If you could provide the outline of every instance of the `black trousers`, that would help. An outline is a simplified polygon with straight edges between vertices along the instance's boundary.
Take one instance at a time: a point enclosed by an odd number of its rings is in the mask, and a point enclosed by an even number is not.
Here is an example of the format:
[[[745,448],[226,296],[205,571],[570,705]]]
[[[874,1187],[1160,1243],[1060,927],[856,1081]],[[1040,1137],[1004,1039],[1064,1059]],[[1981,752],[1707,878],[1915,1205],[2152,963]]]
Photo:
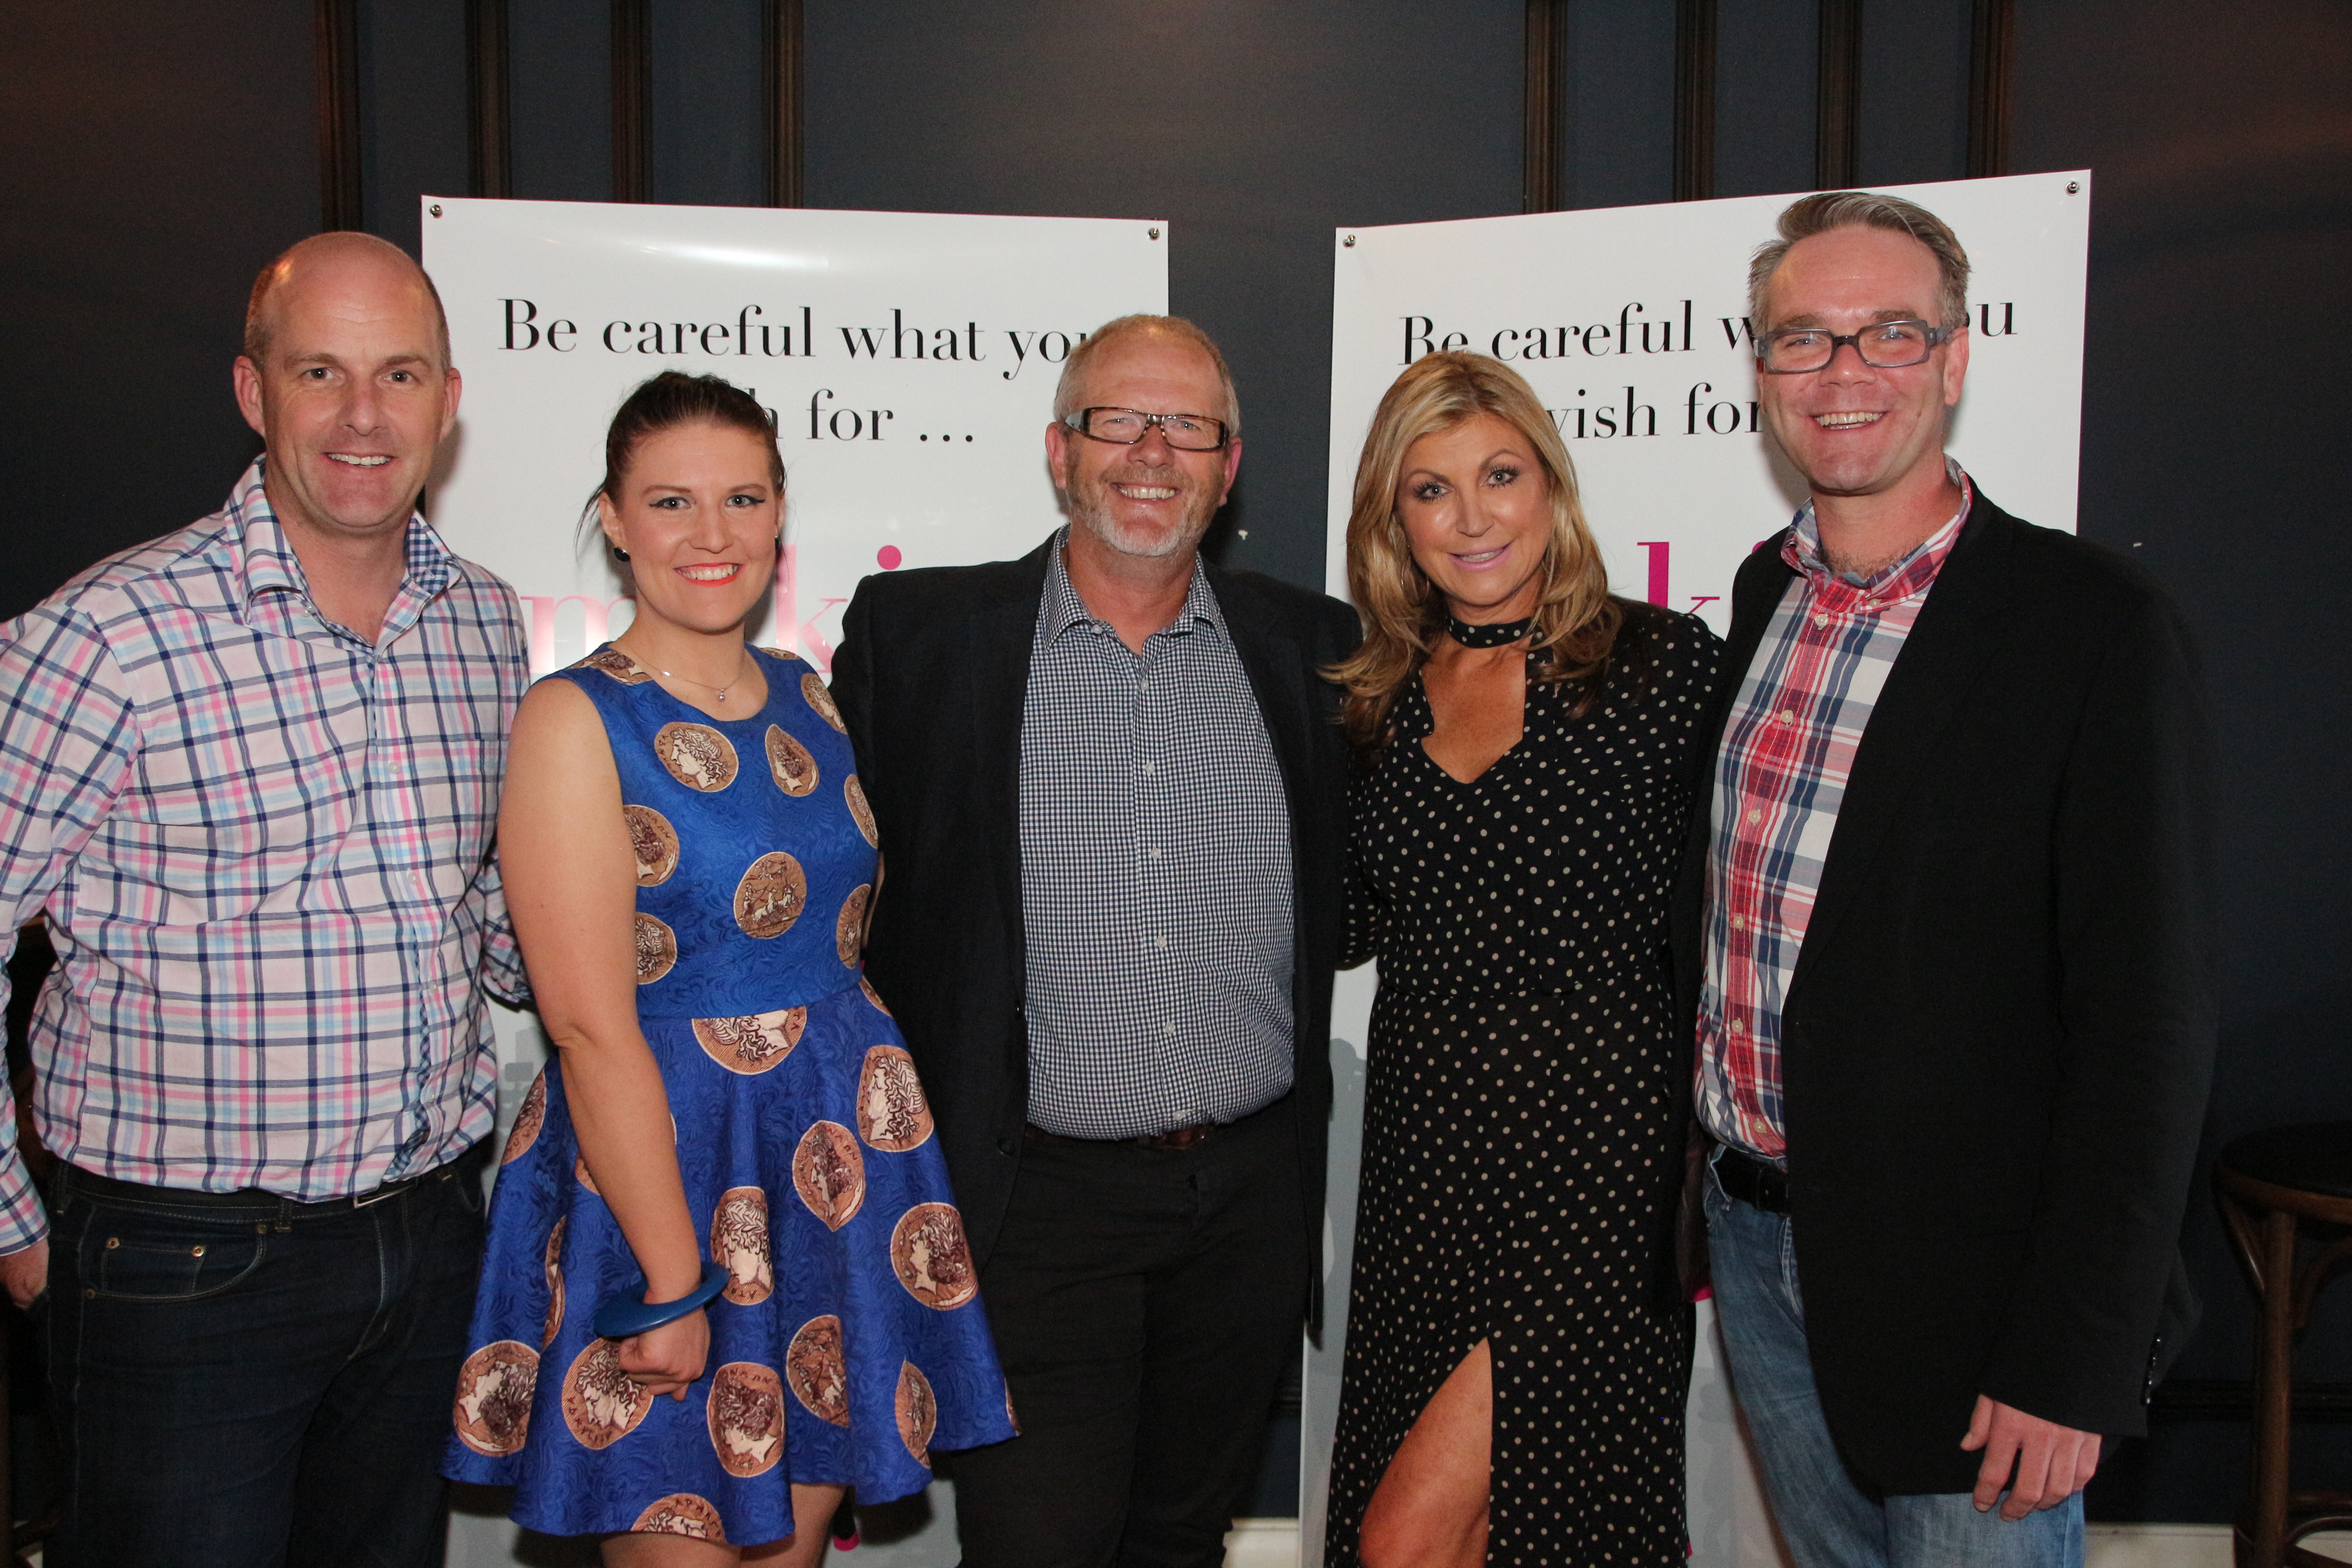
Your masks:
[[[1004,1226],[982,1274],[982,1292],[1022,1433],[1012,1441],[952,1456],[964,1568],[1219,1568],[1224,1535],[1259,1467],[1270,1406],[1287,1366],[1299,1355],[1309,1268],[1304,1249],[1294,1100],[1290,1097],[1185,1151],[1027,1141]]]

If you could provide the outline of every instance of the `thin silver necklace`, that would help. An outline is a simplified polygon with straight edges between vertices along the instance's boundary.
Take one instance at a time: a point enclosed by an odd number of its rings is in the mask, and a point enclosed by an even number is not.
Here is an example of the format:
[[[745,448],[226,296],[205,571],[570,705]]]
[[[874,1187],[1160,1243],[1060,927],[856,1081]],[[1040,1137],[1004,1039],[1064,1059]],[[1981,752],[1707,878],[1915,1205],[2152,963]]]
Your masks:
[[[659,674],[667,679],[682,680],[713,692],[722,705],[730,700],[730,691],[741,681],[740,675],[727,686],[715,686],[656,667]],[[741,650],[739,669],[749,664],[749,652],[748,648]]]

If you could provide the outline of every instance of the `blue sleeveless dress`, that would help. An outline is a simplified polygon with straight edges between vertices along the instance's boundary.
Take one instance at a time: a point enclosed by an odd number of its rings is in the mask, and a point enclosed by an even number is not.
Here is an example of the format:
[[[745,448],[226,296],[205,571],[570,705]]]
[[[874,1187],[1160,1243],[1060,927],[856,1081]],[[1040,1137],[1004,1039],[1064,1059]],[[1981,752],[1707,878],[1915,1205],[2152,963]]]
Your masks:
[[[707,1370],[683,1402],[646,1397],[590,1327],[596,1303],[642,1279],[639,1268],[579,1153],[557,1061],[531,1087],[503,1153],[467,1357],[457,1394],[446,1473],[462,1482],[514,1487],[513,1519],[555,1535],[656,1530],[751,1546],[793,1533],[791,1483],[848,1484],[877,1502],[918,1490],[929,1480],[929,1452],[1004,1441],[1015,1429],[928,1104],[900,1035],[858,968],[864,924],[879,876],[875,831],[837,712],[819,677],[799,659],[761,649],[769,700],[755,718],[719,721],[674,698],[610,644],[556,676],[590,694],[610,739],[637,862],[635,957],[639,1019],[667,1088],[688,1204],[709,1259],[726,1264],[731,1282],[710,1306]]]

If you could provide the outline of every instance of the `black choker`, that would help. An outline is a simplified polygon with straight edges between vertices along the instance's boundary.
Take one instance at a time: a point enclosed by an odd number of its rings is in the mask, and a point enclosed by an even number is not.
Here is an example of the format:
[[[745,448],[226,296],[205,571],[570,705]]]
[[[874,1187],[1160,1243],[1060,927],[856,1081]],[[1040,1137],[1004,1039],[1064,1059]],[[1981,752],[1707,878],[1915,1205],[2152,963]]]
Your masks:
[[[1480,649],[1504,647],[1527,637],[1535,625],[1533,616],[1511,622],[1480,625],[1465,624],[1449,612],[1446,617],[1448,633],[1456,642],[1468,648]]]

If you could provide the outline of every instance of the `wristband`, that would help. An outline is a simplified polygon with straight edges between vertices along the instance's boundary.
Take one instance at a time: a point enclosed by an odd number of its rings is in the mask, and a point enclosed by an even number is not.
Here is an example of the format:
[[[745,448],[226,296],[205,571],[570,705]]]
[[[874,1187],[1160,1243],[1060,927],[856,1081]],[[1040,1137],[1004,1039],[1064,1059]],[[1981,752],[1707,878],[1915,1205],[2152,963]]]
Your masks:
[[[604,1300],[597,1307],[591,1323],[596,1334],[609,1340],[626,1340],[684,1317],[706,1305],[726,1289],[731,1277],[729,1269],[719,1263],[705,1263],[698,1285],[685,1296],[668,1302],[649,1303],[641,1300],[646,1287],[642,1275],[634,1286]]]

